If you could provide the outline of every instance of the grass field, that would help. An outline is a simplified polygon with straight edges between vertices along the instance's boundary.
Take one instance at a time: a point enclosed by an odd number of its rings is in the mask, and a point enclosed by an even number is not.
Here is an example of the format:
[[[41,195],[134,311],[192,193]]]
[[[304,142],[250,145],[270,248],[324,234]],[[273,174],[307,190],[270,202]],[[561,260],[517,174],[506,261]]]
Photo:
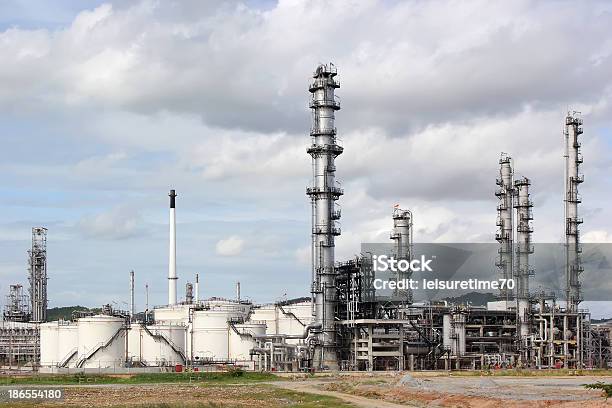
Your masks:
[[[91,387],[85,388],[75,387],[67,388],[65,401],[61,402],[37,403],[14,403],[10,407],[31,408],[51,408],[60,406],[96,408],[142,408],[146,407],[167,408],[224,407],[256,407],[277,408],[286,407],[309,408],[326,408],[330,407],[347,408],[352,407],[337,398],[333,397],[281,389],[268,384],[256,384],[240,386],[228,384],[214,384],[183,386],[175,384],[160,384],[155,387],[149,387],[141,384],[118,388],[98,387]]]
[[[220,384],[225,383],[239,383],[246,382],[253,383],[265,381],[277,381],[282,379],[270,373],[261,373],[237,371],[231,372],[214,372],[170,373],[156,373],[103,375],[95,374],[47,375],[13,376],[0,377],[0,385],[60,385],[83,384],[143,384],[166,383],[185,383],[200,382]]]

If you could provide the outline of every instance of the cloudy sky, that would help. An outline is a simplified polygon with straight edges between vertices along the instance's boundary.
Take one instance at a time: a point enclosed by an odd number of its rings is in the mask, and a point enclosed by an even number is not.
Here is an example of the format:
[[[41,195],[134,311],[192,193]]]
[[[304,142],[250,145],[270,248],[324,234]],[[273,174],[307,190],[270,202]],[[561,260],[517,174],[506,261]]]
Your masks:
[[[603,2],[380,1],[128,1],[109,2],[70,0],[53,2],[16,0],[0,2],[0,215],[0,290],[4,295],[10,282],[26,282],[26,257],[32,225],[49,227],[49,306],[117,304],[126,307],[129,271],[136,270],[138,307],[144,307],[144,284],[149,283],[151,303],[166,302],[168,189],[177,189],[179,294],[196,272],[201,276],[203,296],[233,296],[234,281],[241,280],[244,295],[260,302],[307,294],[309,283],[309,202],[304,192],[310,178],[308,80],[317,64],[332,61],[338,66],[342,109],[337,115],[337,128],[346,152],[337,161],[337,174],[344,186],[342,236],[336,241],[339,259],[355,256],[361,242],[386,242],[391,225],[390,212],[396,202],[415,212],[415,239],[422,242],[491,242],[494,238],[497,199],[493,195],[500,151],[513,156],[517,174],[532,178],[536,242],[560,242],[563,238],[563,119],[568,109],[581,111],[584,118],[584,239],[591,242],[612,241],[612,153],[612,4]]]

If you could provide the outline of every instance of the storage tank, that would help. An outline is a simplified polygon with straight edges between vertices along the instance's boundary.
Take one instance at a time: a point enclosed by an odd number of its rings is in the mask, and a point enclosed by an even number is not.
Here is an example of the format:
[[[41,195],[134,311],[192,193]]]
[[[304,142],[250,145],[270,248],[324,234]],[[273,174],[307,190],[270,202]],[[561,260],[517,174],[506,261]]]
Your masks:
[[[59,330],[57,321],[53,322],[43,323],[39,326],[40,331],[40,366],[56,366],[59,360],[58,355]]]
[[[64,322],[60,321],[58,327],[58,364],[63,364],[66,366],[73,366],[76,362],[76,356],[70,358],[78,349],[78,331],[77,324],[70,322]]]
[[[181,355],[185,355],[186,328],[184,326],[174,325],[153,325],[149,327],[149,331],[158,337],[156,337],[156,350],[159,357],[160,361],[166,361],[172,363],[185,363]]]
[[[124,363],[126,351],[125,346],[125,340],[124,319],[118,317],[103,315],[96,315],[96,316],[80,318],[77,323],[78,331],[78,366],[86,368],[99,368],[122,367]]]
[[[229,360],[229,328],[228,321],[239,321],[246,318],[250,309],[250,305],[247,305],[225,300],[212,300],[206,302],[207,310],[198,310],[193,313],[193,319],[191,327],[191,333],[188,334],[191,338],[192,353],[195,361],[203,359],[209,360],[220,361]]]
[[[239,360],[251,360],[250,351],[251,349],[256,346],[256,343],[252,336],[262,336],[266,334],[266,324],[263,322],[247,322],[249,323],[238,324],[234,324],[232,329],[230,326],[229,351],[229,355],[230,359]]]

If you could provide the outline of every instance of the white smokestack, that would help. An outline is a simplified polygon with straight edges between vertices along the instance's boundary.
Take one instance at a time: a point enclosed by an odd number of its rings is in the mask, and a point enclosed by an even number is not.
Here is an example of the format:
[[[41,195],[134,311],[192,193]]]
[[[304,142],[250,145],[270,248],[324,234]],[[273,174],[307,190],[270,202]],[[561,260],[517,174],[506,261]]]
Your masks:
[[[168,304],[173,305],[177,303],[177,284],[176,280],[178,279],[176,273],[176,226],[175,203],[176,194],[174,190],[170,190],[169,196],[170,198],[170,228],[169,251],[169,260],[168,283]]]
[[[196,274],[195,281],[195,297],[194,302],[197,303],[198,303],[199,299],[199,274]]]
[[[134,292],[134,272],[133,269],[130,273],[130,301],[131,299],[130,308],[130,319],[133,320],[134,318],[135,311]]]

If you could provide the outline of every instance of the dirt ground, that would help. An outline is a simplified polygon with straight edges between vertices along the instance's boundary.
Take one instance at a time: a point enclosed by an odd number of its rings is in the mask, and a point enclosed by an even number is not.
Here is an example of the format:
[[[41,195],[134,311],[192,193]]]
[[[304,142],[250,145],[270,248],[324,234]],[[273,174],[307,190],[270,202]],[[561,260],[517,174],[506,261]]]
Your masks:
[[[455,377],[414,373],[410,374],[403,373],[396,376],[382,376],[350,377],[322,380],[312,387],[343,394],[377,399],[396,404],[419,407],[426,406],[487,408],[499,407],[510,408],[527,406],[531,408],[548,407],[612,407],[612,398],[608,402],[600,390],[588,390],[582,385],[600,381],[612,384],[612,377],[590,377],[586,376],[574,377],[497,377],[477,376]]]
[[[363,373],[358,375],[333,375],[314,377],[297,376],[293,378],[265,383],[235,384],[144,384],[136,385],[102,384],[86,386],[77,385],[65,387],[66,397],[65,402],[33,405],[18,405],[14,406],[52,408],[60,406],[79,407],[240,407],[347,407],[378,408],[423,407],[427,406],[472,408],[559,407],[612,407],[612,398],[608,401],[599,390],[584,389],[584,384],[599,382],[612,383],[612,377],[600,376],[553,377],[449,376],[442,373],[405,373],[372,375]]]

